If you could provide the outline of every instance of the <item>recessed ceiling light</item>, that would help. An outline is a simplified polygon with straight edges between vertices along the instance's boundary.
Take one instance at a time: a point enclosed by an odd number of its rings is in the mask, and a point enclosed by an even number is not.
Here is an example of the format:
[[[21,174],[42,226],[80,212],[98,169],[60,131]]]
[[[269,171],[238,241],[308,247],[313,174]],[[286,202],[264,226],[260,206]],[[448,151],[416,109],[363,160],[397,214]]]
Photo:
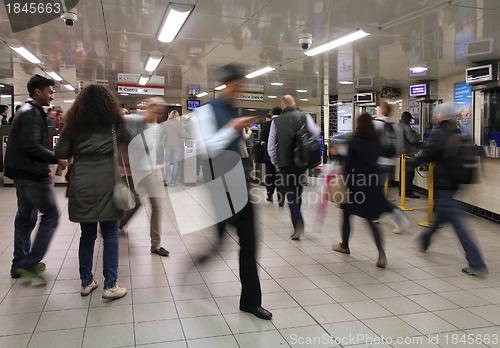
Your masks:
[[[262,75],[271,71],[275,70],[275,68],[268,66],[267,66],[263,68],[248,74],[245,77],[249,79]]]
[[[120,93],[120,95],[124,96],[128,96],[130,94],[126,93]]]
[[[71,91],[74,91],[75,89],[72,85],[68,84],[63,84],[64,87]]]
[[[166,17],[160,30],[157,38],[160,42],[165,42],[165,43],[173,41],[184,24],[192,10],[193,10],[194,6],[186,4],[181,4],[169,3],[165,17]]]
[[[162,60],[163,59],[163,55],[158,51],[154,51],[149,54],[149,55],[144,68],[146,71],[151,72],[155,71],[158,66]]]
[[[304,53],[309,56],[313,56],[327,51],[343,45],[355,41],[371,34],[360,29],[359,29],[354,32],[350,34],[341,37],[337,39],[312,49],[305,52]]]
[[[301,98],[300,101],[307,101],[310,99],[305,98]]]
[[[428,68],[423,66],[420,66],[416,67],[410,67],[409,70],[413,73],[422,73],[428,70]]]
[[[354,83],[351,81],[338,81],[339,84],[344,85],[351,85]]]
[[[58,81],[62,81],[63,79],[60,75],[53,71],[49,71],[51,72],[46,72],[47,74],[55,80]]]
[[[144,76],[140,76],[138,83],[139,85],[144,86],[147,84],[150,79],[150,76],[148,75],[142,75]]]
[[[205,96],[209,94],[206,92],[202,92],[198,94],[197,93],[196,97],[200,98]]]
[[[218,91],[222,90],[226,88],[226,85],[224,84],[222,85],[221,85],[217,87],[213,88],[217,91]]]
[[[301,89],[300,89],[295,90],[299,93],[306,93],[309,91]]]
[[[275,99],[278,97],[274,95],[269,95],[268,98]]]
[[[283,83],[279,82],[273,82],[271,83],[270,84],[270,85],[275,86],[283,86]]]

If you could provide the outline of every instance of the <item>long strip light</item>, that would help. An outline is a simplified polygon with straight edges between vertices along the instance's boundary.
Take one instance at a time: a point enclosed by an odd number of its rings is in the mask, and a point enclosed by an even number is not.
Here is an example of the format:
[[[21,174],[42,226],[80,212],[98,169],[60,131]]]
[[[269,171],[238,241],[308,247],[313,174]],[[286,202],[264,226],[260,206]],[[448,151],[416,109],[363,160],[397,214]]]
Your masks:
[[[150,78],[149,74],[148,76],[140,76],[138,83],[139,85],[144,86],[147,84],[150,79]]]
[[[371,35],[371,34],[365,31],[359,29],[354,32],[322,45],[310,50],[306,51],[305,54],[309,56],[313,56],[327,51],[346,44],[362,38]]]
[[[217,91],[219,91],[225,89],[227,87],[224,83],[223,85],[221,85],[217,87],[213,88]]]
[[[283,83],[279,82],[271,82],[270,85],[275,86],[283,86]]]
[[[66,83],[65,85],[63,82],[63,86],[69,90],[71,91],[75,91],[75,88],[71,85]]]
[[[263,68],[248,74],[245,77],[250,79],[267,73],[276,69],[273,67],[267,66]]]
[[[190,14],[194,8],[194,6],[185,4],[169,3],[165,17],[165,19],[157,37],[158,40],[165,43],[172,42],[175,38],[184,24]]]
[[[49,72],[46,72],[47,74],[55,80],[58,81],[62,81],[63,79],[60,75],[53,71]]]
[[[309,91],[302,89],[297,89],[296,91],[299,93],[306,93]]]
[[[205,96],[209,94],[206,92],[202,92],[198,94],[197,93],[196,97],[200,98]]]
[[[162,60],[163,59],[163,55],[158,51],[154,51],[149,54],[149,55],[144,68],[146,71],[151,72],[155,71],[158,66]]]
[[[41,60],[21,45],[21,44],[18,40],[12,39],[14,40],[8,40],[7,43],[8,46],[15,51],[24,58],[31,62],[32,63],[36,64],[40,64]]]

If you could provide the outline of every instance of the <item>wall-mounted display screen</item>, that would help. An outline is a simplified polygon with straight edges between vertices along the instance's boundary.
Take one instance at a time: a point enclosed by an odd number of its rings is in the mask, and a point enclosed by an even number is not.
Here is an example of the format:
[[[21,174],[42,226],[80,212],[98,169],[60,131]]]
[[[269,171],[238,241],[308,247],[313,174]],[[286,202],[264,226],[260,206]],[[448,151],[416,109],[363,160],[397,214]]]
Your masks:
[[[187,100],[187,110],[193,110],[200,106],[200,101],[198,100]]]

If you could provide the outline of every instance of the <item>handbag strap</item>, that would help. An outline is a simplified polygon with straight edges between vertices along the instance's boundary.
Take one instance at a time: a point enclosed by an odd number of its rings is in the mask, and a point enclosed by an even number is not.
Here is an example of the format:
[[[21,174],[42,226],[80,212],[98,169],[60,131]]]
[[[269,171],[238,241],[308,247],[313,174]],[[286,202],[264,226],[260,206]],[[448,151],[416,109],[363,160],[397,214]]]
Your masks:
[[[113,153],[114,160],[115,182],[119,182],[121,179],[118,168],[118,154],[117,141],[115,129],[114,125],[112,125],[112,132],[113,148],[114,152]]]

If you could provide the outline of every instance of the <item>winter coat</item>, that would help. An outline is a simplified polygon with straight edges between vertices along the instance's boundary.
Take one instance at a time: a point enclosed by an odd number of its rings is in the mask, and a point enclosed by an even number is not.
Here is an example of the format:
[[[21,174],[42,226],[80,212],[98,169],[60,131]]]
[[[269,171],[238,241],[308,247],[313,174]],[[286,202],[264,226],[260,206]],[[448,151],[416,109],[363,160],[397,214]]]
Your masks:
[[[348,153],[346,158],[344,167],[346,176],[345,178],[349,191],[349,203],[340,206],[350,213],[370,220],[377,219],[381,213],[388,210],[388,204],[378,183],[377,160],[383,150],[378,140],[362,135],[353,135],[348,144]]]
[[[32,180],[41,181],[49,177],[49,164],[54,164],[58,162],[58,159],[54,153],[48,149],[49,141],[46,119],[46,114],[41,107],[37,105],[33,99],[28,99],[24,105],[19,110],[11,127],[8,142],[4,166],[5,170],[5,176],[13,179],[17,177]]]
[[[113,141],[111,129],[100,130],[90,134],[86,133],[74,135],[67,131],[63,131],[59,140],[56,145],[55,150],[56,155],[61,158],[74,158],[71,172],[69,194],[69,220],[77,222],[115,221],[122,217],[123,212],[115,208],[112,201],[113,192],[115,181],[115,167]],[[124,125],[116,129],[118,143],[128,143],[133,137],[128,128]]]

